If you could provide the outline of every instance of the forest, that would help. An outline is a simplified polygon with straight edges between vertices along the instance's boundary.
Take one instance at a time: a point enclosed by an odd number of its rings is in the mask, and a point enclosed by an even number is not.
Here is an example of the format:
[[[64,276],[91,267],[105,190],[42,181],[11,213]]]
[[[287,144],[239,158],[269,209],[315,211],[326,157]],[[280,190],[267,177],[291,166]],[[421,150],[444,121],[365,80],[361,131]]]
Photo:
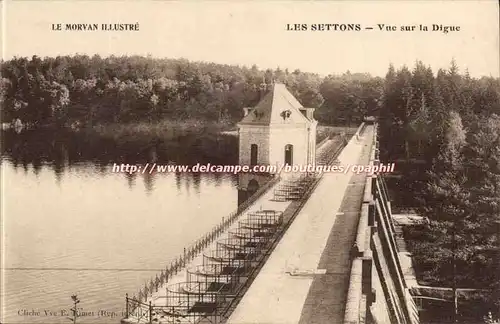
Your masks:
[[[474,79],[466,72],[460,75],[456,63],[452,61],[449,69],[434,72],[418,61],[413,70],[403,67],[397,71],[391,67],[386,75],[381,109],[379,115],[381,161],[396,161],[396,169],[400,169],[401,177],[393,188],[400,191],[398,204],[412,207],[414,211],[427,218],[425,222],[404,229],[419,281],[425,285],[455,288],[468,288],[485,289],[479,302],[484,307],[497,312],[500,305],[500,247],[499,243],[500,221],[500,80],[489,77]]]
[[[500,79],[491,77],[472,78],[467,71],[459,71],[455,62],[451,62],[449,68],[435,71],[418,60],[412,68],[405,66],[396,69],[391,64],[384,79],[357,72],[323,76],[298,70],[291,71],[279,68],[263,70],[256,67],[234,66],[203,62],[193,62],[183,59],[157,59],[149,57],[108,57],[78,55],[52,58],[16,58],[2,63],[0,90],[1,118],[4,123],[19,119],[28,128],[56,127],[104,129],[118,125],[143,125],[148,128],[163,122],[182,123],[193,121],[197,128],[210,123],[229,130],[242,118],[242,108],[255,105],[272,82],[283,82],[305,107],[317,107],[315,117],[322,125],[343,126],[356,126],[367,116],[376,116],[379,126],[381,161],[389,163],[395,162],[398,176],[390,180],[390,187],[395,195],[394,204],[405,207],[426,217],[427,221],[405,230],[419,280],[427,285],[436,286],[486,289],[482,299],[492,311],[500,309],[500,266],[499,262],[500,204]]]
[[[2,120],[7,122],[17,119],[30,127],[81,125],[86,126],[147,122],[199,120],[225,125],[234,125],[243,115],[242,107],[255,105],[272,82],[283,82],[304,106],[321,108],[316,112],[319,122],[357,124],[368,111],[376,110],[383,87],[383,80],[363,74],[347,74],[324,78],[316,74],[278,69],[259,70],[256,66],[244,67],[201,62],[192,62],[182,59],[154,59],[150,57],[108,57],[77,55],[52,58],[17,58],[2,63],[2,77],[0,86],[2,110]]]

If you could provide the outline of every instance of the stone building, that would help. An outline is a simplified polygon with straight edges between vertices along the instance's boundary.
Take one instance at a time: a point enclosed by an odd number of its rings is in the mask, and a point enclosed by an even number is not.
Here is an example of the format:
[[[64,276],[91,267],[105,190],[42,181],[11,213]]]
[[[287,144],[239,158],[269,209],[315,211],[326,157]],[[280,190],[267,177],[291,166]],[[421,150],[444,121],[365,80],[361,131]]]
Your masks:
[[[275,165],[279,167],[284,164],[297,165],[304,165],[315,164],[316,133],[317,121],[313,118],[314,108],[306,108],[287,90],[284,84],[275,83],[254,108],[244,108],[245,117],[238,123],[239,131],[239,165]],[[255,174],[241,174],[239,184],[240,190],[254,191],[263,184],[263,179]]]

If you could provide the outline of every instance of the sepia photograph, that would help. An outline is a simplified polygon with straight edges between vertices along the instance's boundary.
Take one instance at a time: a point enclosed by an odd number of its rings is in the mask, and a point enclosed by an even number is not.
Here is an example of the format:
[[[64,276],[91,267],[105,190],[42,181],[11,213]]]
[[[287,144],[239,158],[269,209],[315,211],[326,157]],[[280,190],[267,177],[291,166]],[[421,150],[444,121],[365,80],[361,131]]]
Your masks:
[[[0,1],[1,23],[0,114],[0,324],[500,324],[500,4],[494,0],[212,1],[92,0],[4,0]]]

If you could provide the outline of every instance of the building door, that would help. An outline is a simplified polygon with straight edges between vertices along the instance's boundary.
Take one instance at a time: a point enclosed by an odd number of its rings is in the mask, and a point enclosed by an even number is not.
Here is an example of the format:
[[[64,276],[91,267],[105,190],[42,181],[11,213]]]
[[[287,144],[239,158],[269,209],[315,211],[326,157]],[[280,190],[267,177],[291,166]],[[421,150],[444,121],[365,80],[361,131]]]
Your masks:
[[[256,144],[252,144],[251,147],[251,152],[250,163],[252,166],[257,165],[258,153],[258,146]]]
[[[285,146],[285,165],[292,165],[293,161],[293,145],[289,144]]]

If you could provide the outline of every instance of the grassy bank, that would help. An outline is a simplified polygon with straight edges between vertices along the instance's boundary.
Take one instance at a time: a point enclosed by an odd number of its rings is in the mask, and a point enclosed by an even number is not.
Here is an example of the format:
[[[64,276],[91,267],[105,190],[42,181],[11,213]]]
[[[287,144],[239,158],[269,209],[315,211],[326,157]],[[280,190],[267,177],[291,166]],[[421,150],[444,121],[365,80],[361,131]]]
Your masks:
[[[92,128],[100,136],[117,138],[130,135],[156,137],[166,139],[174,137],[181,134],[200,134],[208,132],[218,132],[232,129],[233,125],[196,120],[178,121],[165,120],[151,123],[147,122],[143,122],[124,124],[118,124],[98,125]]]
[[[190,134],[213,134],[223,132],[229,135],[237,135],[237,130],[235,124],[210,122],[198,120],[177,121],[167,120],[162,120],[154,123],[145,122],[105,124],[100,124],[84,130],[91,135],[96,135],[102,138],[114,140],[120,142],[130,139],[157,139],[164,140],[173,139],[179,136]],[[330,135],[334,135],[342,133],[349,135],[353,135],[356,131],[357,127],[342,127],[321,125],[317,127],[317,141],[318,143]]]
[[[147,141],[156,140],[166,140],[173,139],[177,137],[189,134],[194,134],[217,133],[221,131],[234,129],[234,125],[196,120],[179,121],[163,120],[151,123],[147,122],[140,122],[124,124],[120,123],[112,124],[100,124],[86,130],[89,134],[120,142],[126,142],[132,140],[138,140],[142,139]]]

